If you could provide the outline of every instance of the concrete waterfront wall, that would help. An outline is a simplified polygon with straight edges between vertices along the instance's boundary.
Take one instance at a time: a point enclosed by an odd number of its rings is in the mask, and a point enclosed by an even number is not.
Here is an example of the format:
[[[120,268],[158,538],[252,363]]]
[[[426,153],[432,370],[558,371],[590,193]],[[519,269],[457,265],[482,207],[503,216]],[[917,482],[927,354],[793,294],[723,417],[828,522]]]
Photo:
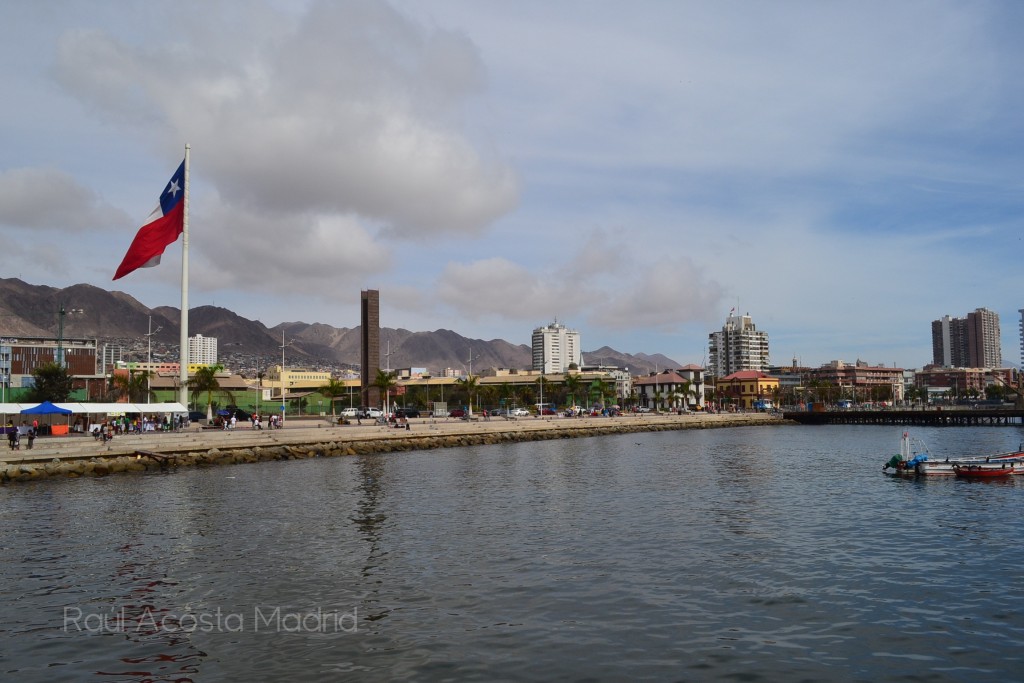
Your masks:
[[[72,477],[105,476],[118,473],[154,471],[183,467],[198,467],[284,460],[396,452],[555,439],[578,438],[641,432],[788,424],[777,416],[750,412],[746,414],[659,416],[635,417],[472,422],[415,421],[409,431],[378,427],[351,428],[347,427],[304,428],[257,432],[245,430],[231,433],[218,430],[171,436],[116,437],[111,445],[98,446],[88,437],[79,437],[78,441],[42,443],[37,439],[35,451],[10,451],[0,465],[0,483],[33,481],[51,477]]]

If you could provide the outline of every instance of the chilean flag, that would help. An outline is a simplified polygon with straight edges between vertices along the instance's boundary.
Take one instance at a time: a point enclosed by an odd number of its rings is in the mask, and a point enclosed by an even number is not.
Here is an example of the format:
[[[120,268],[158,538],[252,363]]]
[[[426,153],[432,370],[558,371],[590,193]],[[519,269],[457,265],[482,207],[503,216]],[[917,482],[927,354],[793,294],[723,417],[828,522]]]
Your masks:
[[[160,197],[159,204],[150,215],[144,225],[140,228],[116,272],[112,280],[116,280],[142,267],[151,267],[159,264],[162,255],[166,247],[176,241],[184,228],[184,176],[185,162],[183,161],[171,179]]]

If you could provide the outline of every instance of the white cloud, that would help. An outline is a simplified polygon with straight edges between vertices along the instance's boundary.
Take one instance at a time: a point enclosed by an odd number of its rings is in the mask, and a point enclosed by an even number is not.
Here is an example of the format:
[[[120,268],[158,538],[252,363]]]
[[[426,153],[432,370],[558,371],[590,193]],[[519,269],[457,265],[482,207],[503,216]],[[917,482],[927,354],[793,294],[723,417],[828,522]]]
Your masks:
[[[152,41],[139,47],[98,32],[77,31],[63,37],[56,72],[66,88],[111,118],[164,129],[169,139],[189,140],[194,146],[194,177],[215,186],[226,205],[279,212],[357,214],[391,234],[424,239],[434,236],[476,234],[517,204],[518,178],[505,162],[476,148],[459,127],[459,111],[483,88],[483,70],[472,44],[461,34],[416,25],[381,2],[316,2],[296,20],[249,22],[251,46],[234,60],[227,59],[219,37],[203,31],[186,42]]]

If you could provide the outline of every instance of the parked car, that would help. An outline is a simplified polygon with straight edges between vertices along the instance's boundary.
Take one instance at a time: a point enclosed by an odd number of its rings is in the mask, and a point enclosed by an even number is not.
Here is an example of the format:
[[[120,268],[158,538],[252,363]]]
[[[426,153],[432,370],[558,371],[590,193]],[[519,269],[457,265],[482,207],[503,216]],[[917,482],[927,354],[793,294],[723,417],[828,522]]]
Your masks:
[[[383,410],[376,408],[367,408],[363,415],[364,418],[375,419],[379,418],[383,416]]]
[[[556,415],[557,413],[554,409],[550,408],[543,408],[542,411],[542,415]]]
[[[498,409],[490,410],[489,415],[493,417],[503,417],[509,415],[509,410],[500,408]]]
[[[395,417],[402,418],[420,418],[420,410],[413,408],[397,408],[394,412]]]
[[[636,408],[636,412],[641,413],[647,413],[651,412],[651,408],[646,406],[641,406]]]
[[[465,410],[461,409],[454,409],[449,412],[449,417],[460,418],[467,416]]]
[[[523,408],[515,408],[510,411],[510,415],[517,417],[524,417],[530,415],[529,411]]]
[[[188,414],[188,420],[191,422],[199,422],[205,420],[207,416],[206,413],[198,411],[190,411]]]
[[[251,413],[236,406],[232,405],[228,405],[226,408],[229,416],[233,413],[237,421],[246,421],[251,420]]]
[[[359,409],[352,407],[348,408],[344,408],[340,413],[341,417],[351,418],[355,418],[360,415]]]

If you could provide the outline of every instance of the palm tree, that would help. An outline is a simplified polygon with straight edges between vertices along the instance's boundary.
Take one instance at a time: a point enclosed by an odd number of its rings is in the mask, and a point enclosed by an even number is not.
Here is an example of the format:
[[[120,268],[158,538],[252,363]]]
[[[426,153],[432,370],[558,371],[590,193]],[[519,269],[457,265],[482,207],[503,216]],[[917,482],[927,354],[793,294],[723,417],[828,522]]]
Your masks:
[[[571,405],[576,405],[577,395],[582,391],[582,380],[579,375],[567,372],[564,377],[564,383],[569,396],[572,398]]]
[[[217,393],[223,393],[233,402],[233,396],[230,392],[221,388],[217,379],[217,374],[224,370],[224,366],[217,364],[200,367],[187,382],[187,386],[191,391],[191,395],[194,400],[205,392],[207,400],[207,419],[212,421],[212,396]]]
[[[469,375],[465,378],[456,380],[456,384],[463,390],[466,392],[468,398],[467,402],[468,406],[468,416],[472,417],[473,398],[472,398],[478,386],[478,378],[475,376]]]
[[[372,386],[377,387],[385,397],[385,412],[387,412],[390,401],[390,391],[396,386],[397,382],[396,378],[393,372],[389,372],[378,369],[374,380]]]
[[[334,378],[330,378],[327,383],[318,388],[319,393],[330,400],[331,404],[331,409],[332,423],[336,422],[335,407],[335,399],[345,394],[347,390],[346,385],[341,381]]]
[[[115,394],[125,397],[129,403],[141,401],[154,395],[149,386],[149,382],[154,373],[147,370],[130,370],[127,375],[121,374],[114,375],[111,380]]]

